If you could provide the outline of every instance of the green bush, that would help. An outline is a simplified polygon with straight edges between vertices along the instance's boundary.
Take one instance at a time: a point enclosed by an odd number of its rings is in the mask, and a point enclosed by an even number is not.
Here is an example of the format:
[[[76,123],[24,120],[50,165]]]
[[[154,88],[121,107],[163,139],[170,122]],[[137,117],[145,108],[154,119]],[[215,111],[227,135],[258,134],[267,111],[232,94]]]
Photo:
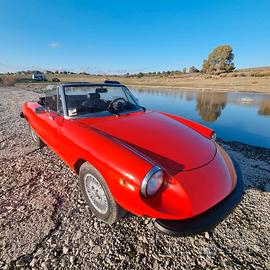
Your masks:
[[[233,61],[234,57],[234,54],[232,53],[233,49],[228,45],[217,46],[208,56],[208,59],[203,61],[203,65],[202,70],[205,73],[213,74],[217,74],[229,72],[233,71],[235,68]]]
[[[195,67],[193,66],[189,68],[189,73],[199,73],[200,71]]]
[[[138,76],[136,77],[141,78],[145,75],[141,72],[136,75]]]

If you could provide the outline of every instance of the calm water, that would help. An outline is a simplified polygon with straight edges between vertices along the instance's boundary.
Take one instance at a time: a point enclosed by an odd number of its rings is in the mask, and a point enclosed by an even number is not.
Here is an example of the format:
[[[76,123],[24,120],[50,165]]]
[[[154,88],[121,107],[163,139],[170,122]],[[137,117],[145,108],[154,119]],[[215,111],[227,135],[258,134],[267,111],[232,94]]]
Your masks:
[[[254,93],[232,93],[210,92],[175,90],[169,91],[137,89],[130,89],[139,101],[141,105],[149,109],[154,109],[182,116],[199,122],[215,130],[220,138],[230,141],[238,141],[249,144],[259,146],[270,148],[270,95]]]

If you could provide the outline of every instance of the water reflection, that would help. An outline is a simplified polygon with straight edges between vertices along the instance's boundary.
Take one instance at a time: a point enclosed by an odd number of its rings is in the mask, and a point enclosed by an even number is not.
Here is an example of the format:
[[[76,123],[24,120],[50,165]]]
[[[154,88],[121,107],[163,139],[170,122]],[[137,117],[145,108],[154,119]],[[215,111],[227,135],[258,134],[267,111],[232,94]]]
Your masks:
[[[270,99],[267,100],[266,98],[264,101],[263,99],[260,103],[259,110],[258,109],[258,114],[261,115],[270,116]]]
[[[187,92],[183,91],[179,91],[177,90],[175,91],[171,89],[150,89],[152,90],[141,88],[142,89],[135,88],[137,89],[131,89],[131,90],[136,92],[140,94],[151,93],[151,95],[156,96],[165,96],[176,97],[182,99],[186,97]],[[192,98],[193,100],[194,98],[194,92],[191,91],[189,94]]]
[[[270,115],[270,100],[269,95],[249,93],[237,93],[215,92],[207,92],[185,91],[178,89],[177,90],[173,89],[134,89],[132,90],[139,94],[139,96],[148,95],[154,96],[175,98],[189,102],[196,100],[196,110],[199,114],[202,120],[209,123],[214,122],[221,116],[222,112],[225,108],[227,103],[231,103],[244,106],[258,106],[258,114],[268,116]]]
[[[188,101],[193,101],[196,97],[196,93],[189,91],[191,92],[186,92],[185,95],[185,100]]]
[[[139,100],[140,104],[148,109],[162,111],[188,118],[206,125],[215,130],[220,137],[226,140],[243,142],[249,144],[261,146],[270,148],[270,94],[234,92],[207,92],[176,89],[157,89],[153,90],[145,89],[131,89],[132,91]]]
[[[227,94],[225,93],[217,93],[203,92],[199,92],[197,96],[197,104],[196,109],[203,120],[207,122],[213,122],[217,120],[221,115],[222,110],[225,108],[227,101]]]

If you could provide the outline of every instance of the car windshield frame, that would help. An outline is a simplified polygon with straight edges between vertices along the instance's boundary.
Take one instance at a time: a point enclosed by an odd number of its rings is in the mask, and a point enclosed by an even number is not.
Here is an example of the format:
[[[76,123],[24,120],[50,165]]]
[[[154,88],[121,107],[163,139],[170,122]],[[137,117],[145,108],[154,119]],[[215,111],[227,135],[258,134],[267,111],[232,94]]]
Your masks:
[[[119,84],[112,84],[100,83],[102,84],[96,83],[98,84],[87,83],[83,84],[81,83],[75,84],[68,84],[62,85],[62,90],[64,103],[65,111],[65,117],[74,119],[75,118],[95,118],[108,116],[117,115],[117,116],[134,112],[137,112],[145,109],[139,105],[137,100],[131,92],[125,85]],[[70,87],[74,88],[78,87],[78,89],[85,87],[94,88],[94,87],[98,88],[98,87],[107,89],[110,87],[115,88],[119,87],[122,92],[124,95],[125,99],[131,103],[131,104],[135,106],[132,108],[119,111],[115,111],[106,109],[94,112],[87,112],[82,114],[70,115],[69,112],[67,96],[69,95],[65,92],[67,92],[67,88],[71,88]],[[131,100],[132,102],[129,101]]]

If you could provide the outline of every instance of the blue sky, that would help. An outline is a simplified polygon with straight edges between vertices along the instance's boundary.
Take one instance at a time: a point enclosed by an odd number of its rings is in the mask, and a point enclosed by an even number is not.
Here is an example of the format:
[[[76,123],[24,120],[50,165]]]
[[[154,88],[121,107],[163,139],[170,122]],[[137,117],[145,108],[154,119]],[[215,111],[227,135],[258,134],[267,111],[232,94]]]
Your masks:
[[[218,0],[196,0],[160,1],[156,0],[116,1],[57,0],[51,1],[35,0],[0,0],[0,72],[37,68],[42,69],[66,69],[76,71],[115,73],[172,70],[180,69],[194,65],[200,68],[203,61],[214,47],[223,44],[229,44],[233,47],[235,55],[235,63],[238,68],[270,65],[270,0]]]

